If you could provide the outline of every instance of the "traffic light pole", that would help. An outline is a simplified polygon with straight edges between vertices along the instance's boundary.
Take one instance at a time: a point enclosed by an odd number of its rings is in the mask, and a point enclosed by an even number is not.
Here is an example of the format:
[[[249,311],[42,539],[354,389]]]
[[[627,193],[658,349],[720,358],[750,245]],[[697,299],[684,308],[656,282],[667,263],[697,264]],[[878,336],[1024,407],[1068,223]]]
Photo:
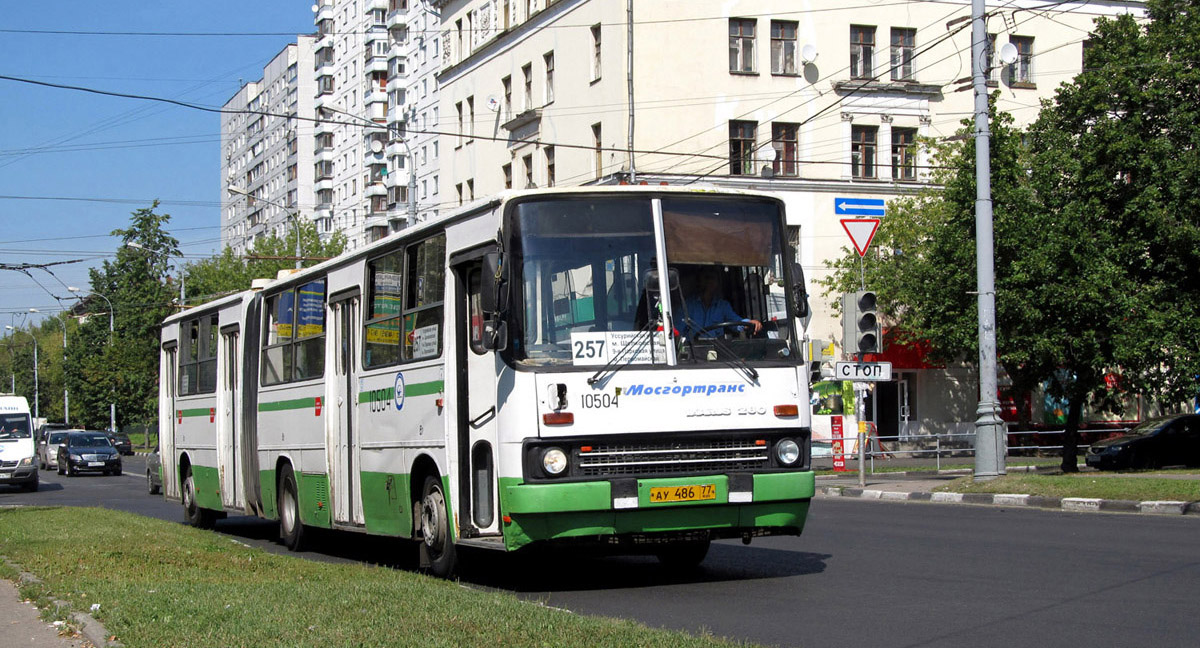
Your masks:
[[[979,357],[979,400],[977,408],[975,450],[975,481],[987,481],[1004,474],[1005,436],[999,415],[995,318],[995,301],[993,217],[990,181],[989,105],[985,74],[987,38],[985,15],[985,0],[972,0],[972,71],[975,105],[974,127],[976,152],[976,236]]]

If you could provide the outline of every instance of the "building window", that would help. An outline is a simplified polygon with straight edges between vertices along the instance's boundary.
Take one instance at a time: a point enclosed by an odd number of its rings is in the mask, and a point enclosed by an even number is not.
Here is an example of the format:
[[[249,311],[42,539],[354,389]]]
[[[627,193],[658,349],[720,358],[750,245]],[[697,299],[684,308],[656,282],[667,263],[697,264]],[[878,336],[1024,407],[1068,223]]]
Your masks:
[[[505,122],[512,118],[512,81],[510,76],[502,77],[503,99],[503,118]]]
[[[772,74],[792,75],[797,74],[796,56],[797,52],[797,22],[789,21],[773,21],[771,23],[771,70]]]
[[[466,200],[470,201],[474,200],[474,184],[473,179],[467,179],[466,184]]]
[[[730,160],[730,175],[754,175],[754,156],[756,122],[750,121],[729,121]]]
[[[522,67],[524,86],[523,106],[521,110],[526,111],[533,109],[533,92],[532,69],[531,64],[527,64]]]
[[[916,30],[911,28],[891,28],[891,81],[910,81],[914,79],[914,66],[913,62]]]
[[[456,148],[461,147],[463,142],[464,124],[464,117],[463,106],[461,102],[457,102],[455,105],[457,116],[457,127]]]
[[[892,178],[896,180],[916,180],[916,128],[892,128]]]
[[[525,179],[525,188],[528,189],[536,188],[536,184],[534,183],[533,166],[533,158],[532,154],[522,156],[523,167]]]
[[[548,105],[554,102],[554,53],[551,52],[544,55],[545,75],[544,104]]]
[[[596,179],[602,177],[603,171],[603,161],[602,134],[601,123],[597,123],[591,126],[593,139],[594,157],[594,175]]]
[[[1010,41],[1017,49],[1017,61],[1010,66],[1010,84],[1034,84],[1032,65],[1033,61],[1033,37],[1011,36]]]
[[[457,204],[460,206],[464,204],[464,195],[463,186],[461,183],[457,183],[455,186],[457,198]]]
[[[551,187],[555,186],[555,150],[553,146],[546,146],[544,151],[546,166],[546,186]]]
[[[756,21],[752,19],[741,19],[731,18],[729,22],[729,72],[744,73],[755,73],[755,55],[754,42]]]
[[[601,78],[601,24],[596,24],[590,28],[592,43],[591,80],[594,82]]]
[[[875,26],[869,26],[851,25],[850,30],[850,45],[851,77],[857,79],[871,79],[873,75],[873,54],[875,43]]]
[[[985,59],[986,63],[985,78],[990,83],[994,83],[996,79],[995,74],[995,57],[997,34],[991,33],[988,36],[985,52]]]
[[[775,176],[793,177],[798,176],[798,124],[788,123],[772,123],[772,144],[776,152],[776,156],[772,166]]]
[[[857,178],[870,179],[876,177],[876,156],[878,128],[873,126],[852,126],[851,161],[852,177]]]
[[[467,134],[468,138],[465,143],[472,143],[474,136],[474,124],[475,120],[474,105],[474,101],[473,96],[467,98]]]
[[[502,167],[502,172],[504,183],[504,189],[512,189],[512,163],[509,164],[504,164]]]

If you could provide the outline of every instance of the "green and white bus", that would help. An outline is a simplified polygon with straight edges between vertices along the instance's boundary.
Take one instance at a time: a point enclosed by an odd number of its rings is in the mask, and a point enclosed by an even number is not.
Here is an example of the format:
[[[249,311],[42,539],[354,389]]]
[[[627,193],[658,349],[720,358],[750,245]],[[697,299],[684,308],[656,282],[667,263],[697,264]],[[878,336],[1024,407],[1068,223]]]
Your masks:
[[[453,572],[460,545],[511,551],[552,542],[608,552],[653,553],[669,564],[701,562],[713,539],[801,533],[815,486],[810,464],[810,409],[801,327],[808,310],[803,277],[788,245],[782,201],[763,193],[662,186],[623,186],[507,192],[242,293],[173,315],[162,326],[160,422],[165,497],[182,502],[188,522],[207,526],[226,513],[278,519],[284,543],[295,550],[312,527],[409,538],[419,543],[423,564],[439,576]],[[716,272],[721,295],[739,318],[702,324],[689,296],[691,276]],[[783,317],[776,296],[787,295]]]

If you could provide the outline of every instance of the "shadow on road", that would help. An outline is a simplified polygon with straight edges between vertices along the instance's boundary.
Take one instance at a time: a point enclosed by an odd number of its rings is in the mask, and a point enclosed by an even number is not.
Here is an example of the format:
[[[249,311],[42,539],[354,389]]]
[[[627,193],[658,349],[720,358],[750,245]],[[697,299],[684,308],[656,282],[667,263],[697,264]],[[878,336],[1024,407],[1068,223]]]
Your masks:
[[[512,553],[459,547],[460,568],[458,578],[466,584],[517,592],[560,591],[583,591],[776,578],[824,573],[830,555],[727,543],[713,543],[705,561],[696,569],[674,569],[661,564],[654,556],[597,556],[582,550],[531,548]],[[312,560],[336,562],[357,562],[414,572],[419,571],[417,544],[411,541],[395,538],[310,528],[306,530],[305,550],[292,555]],[[274,552],[287,553],[278,542],[278,523],[253,517],[231,517],[217,522],[216,531],[249,542],[275,544]]]

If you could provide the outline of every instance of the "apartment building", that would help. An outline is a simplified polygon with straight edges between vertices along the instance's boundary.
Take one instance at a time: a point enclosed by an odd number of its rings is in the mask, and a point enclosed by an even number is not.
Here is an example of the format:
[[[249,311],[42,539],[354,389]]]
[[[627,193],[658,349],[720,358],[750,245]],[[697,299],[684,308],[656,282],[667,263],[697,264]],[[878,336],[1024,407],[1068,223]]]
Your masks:
[[[289,44],[264,67],[262,79],[244,85],[223,107],[221,118],[221,245],[231,247],[236,253],[246,253],[258,238],[272,234],[284,236],[294,227],[290,214],[298,214],[300,218],[312,218],[314,176],[312,147],[314,123],[303,118],[314,115],[313,37],[301,35],[294,44]]]
[[[948,138],[972,115],[970,1],[896,2],[865,6],[830,1],[744,0],[734,3],[712,0],[439,0],[431,3],[441,16],[442,60],[439,103],[443,117],[441,188],[444,203],[459,204],[505,189],[624,181],[677,184],[706,183],[778,192],[788,205],[789,226],[810,284],[827,272],[825,263],[851,247],[839,220],[855,215],[846,198],[883,213],[886,200],[916,191],[928,182],[928,162],[916,148],[918,137]],[[1023,125],[1035,119],[1040,101],[1081,70],[1084,44],[1095,18],[1142,10],[1142,3],[1117,0],[1046,3],[1019,0],[989,3],[987,84],[1000,94],[999,106]],[[934,368],[911,350],[893,359],[894,381],[879,385],[871,407],[882,434],[973,430],[976,380],[964,367]],[[816,349],[827,349],[840,360],[841,323],[826,299],[816,295],[809,333]],[[828,431],[828,417],[816,417],[818,434]]]

